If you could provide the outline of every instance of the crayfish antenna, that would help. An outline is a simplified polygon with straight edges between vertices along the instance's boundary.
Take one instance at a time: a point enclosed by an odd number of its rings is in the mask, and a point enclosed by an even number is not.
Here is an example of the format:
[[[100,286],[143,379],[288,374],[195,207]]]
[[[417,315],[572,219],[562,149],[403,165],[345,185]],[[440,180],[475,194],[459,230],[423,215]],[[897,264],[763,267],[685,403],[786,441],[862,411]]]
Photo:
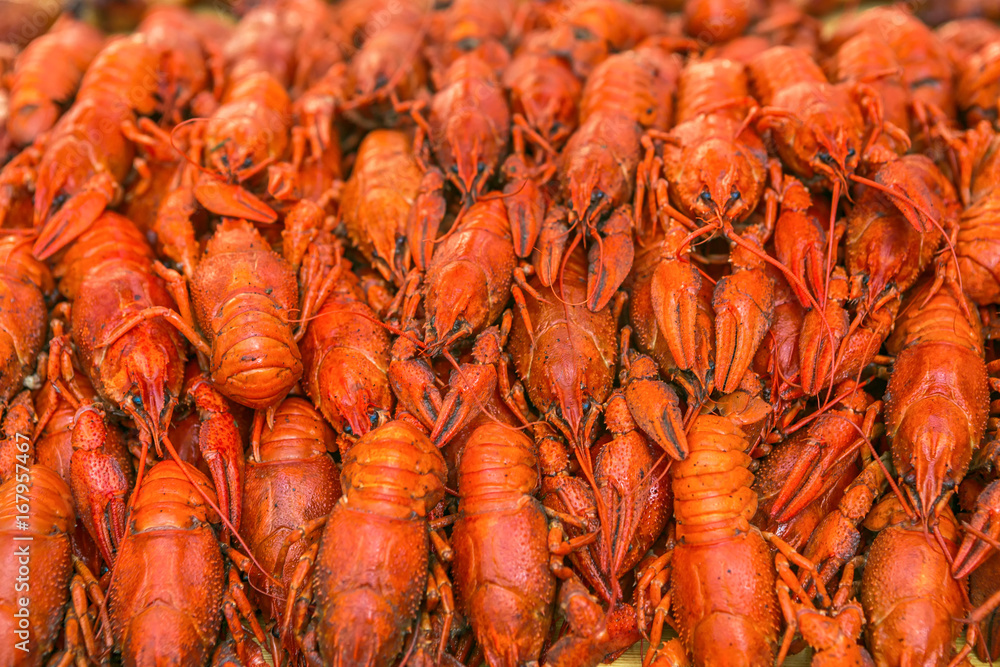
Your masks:
[[[837,209],[839,201],[842,184],[841,179],[834,179],[831,201],[831,210],[829,222],[828,238],[827,261],[823,295],[822,301],[825,303],[828,299],[829,285],[832,278],[833,268],[835,261],[835,249],[836,238],[835,229]]]

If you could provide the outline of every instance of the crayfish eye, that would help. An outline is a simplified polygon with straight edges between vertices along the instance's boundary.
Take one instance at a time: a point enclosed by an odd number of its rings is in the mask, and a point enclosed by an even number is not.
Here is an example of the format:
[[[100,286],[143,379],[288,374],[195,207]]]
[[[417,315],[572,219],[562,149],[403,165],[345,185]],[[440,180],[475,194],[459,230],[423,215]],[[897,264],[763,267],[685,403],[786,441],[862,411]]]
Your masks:
[[[137,395],[136,395],[132,397],[132,404],[139,408],[142,408],[143,404],[143,402],[141,396]]]
[[[486,166],[483,162],[479,162],[477,166],[477,174],[481,174],[485,171],[486,167]]]
[[[460,51],[467,52],[474,50],[480,45],[480,39],[473,37],[467,37],[458,41],[456,45]]]
[[[453,174],[457,174],[458,173],[458,169],[457,164],[451,166],[450,170]]]
[[[227,154],[223,154],[220,158],[220,162],[222,163],[224,167],[229,168],[229,162]]]
[[[595,203],[600,201],[604,198],[604,193],[599,190],[596,190],[591,193],[591,203]]]
[[[241,166],[241,169],[249,169],[252,165],[253,164],[251,156],[247,156],[243,162]]]
[[[856,152],[854,148],[850,148],[847,153],[847,158],[849,159],[854,157],[856,153]]]
[[[712,196],[707,189],[701,192],[699,196],[702,201],[708,203],[712,202]]]
[[[573,31],[574,38],[581,41],[590,41],[594,39],[594,35],[588,28],[584,27],[576,27]]]
[[[351,425],[348,423],[344,425],[344,433],[348,435],[352,435],[353,431]]]
[[[826,151],[822,151],[817,154],[817,158],[822,162],[826,164],[830,164],[833,161],[830,155]]]
[[[734,202],[738,201],[741,197],[740,193],[739,192],[734,190],[731,194],[729,200],[730,202]]]
[[[377,414],[373,412],[369,417],[370,423],[372,428],[376,427],[378,423],[378,418]]]
[[[581,406],[584,412],[588,412],[590,410],[591,404],[589,400],[584,400]]]

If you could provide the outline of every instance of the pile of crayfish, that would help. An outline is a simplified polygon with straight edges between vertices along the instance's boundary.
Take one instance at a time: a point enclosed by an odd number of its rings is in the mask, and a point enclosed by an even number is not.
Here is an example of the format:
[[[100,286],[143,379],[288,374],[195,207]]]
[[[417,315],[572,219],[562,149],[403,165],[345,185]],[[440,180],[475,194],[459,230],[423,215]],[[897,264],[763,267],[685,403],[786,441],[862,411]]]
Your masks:
[[[259,0],[225,11],[162,5],[109,26],[67,14],[11,32],[0,54],[0,665],[586,666],[612,661],[637,644],[645,666],[774,665],[807,649],[814,665],[949,666],[1000,658],[1000,419],[1000,381],[1000,24],[995,2],[936,2],[848,11],[832,26],[819,17],[837,1],[698,0],[641,4],[622,0]]]

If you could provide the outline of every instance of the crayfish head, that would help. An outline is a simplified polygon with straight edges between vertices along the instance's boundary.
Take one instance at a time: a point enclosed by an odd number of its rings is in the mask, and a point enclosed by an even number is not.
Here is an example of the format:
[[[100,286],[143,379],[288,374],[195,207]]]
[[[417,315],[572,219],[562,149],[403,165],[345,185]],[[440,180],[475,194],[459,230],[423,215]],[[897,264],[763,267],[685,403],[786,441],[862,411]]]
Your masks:
[[[144,441],[158,444],[170,423],[178,394],[169,387],[181,385],[183,374],[183,360],[178,364],[167,356],[166,351],[155,345],[141,350],[125,350],[121,357],[121,370],[126,381],[126,388],[119,401],[120,408],[133,419]]]
[[[457,128],[448,127],[448,143],[455,162],[448,169],[447,176],[462,195],[464,202],[468,204],[474,203],[479,195],[483,192],[496,167],[500,155],[490,155],[490,151],[487,147],[490,129],[481,126],[477,118],[469,118],[471,127],[466,126],[464,132],[459,132]]]
[[[440,271],[434,271],[427,282],[429,286],[425,298],[425,309],[427,316],[425,341],[431,346],[430,351],[436,354],[466,336],[474,333],[489,320],[489,289],[485,275],[481,269],[467,260],[447,263]]]
[[[596,171],[589,170],[581,181],[570,183],[571,217],[575,218],[574,223],[581,222],[586,226],[599,221],[607,211],[611,209],[614,203],[605,190],[606,186],[601,177]],[[611,189],[607,191],[615,191]]]
[[[254,178],[286,151],[288,142],[286,118],[275,112],[267,111],[268,117],[247,115],[241,111],[239,115],[225,116],[211,120],[205,134],[204,158],[206,166],[232,183],[243,183]]]
[[[589,447],[595,437],[597,420],[601,412],[601,402],[596,400],[581,387],[568,387],[558,382],[554,382],[555,400],[546,412],[546,417],[550,423],[556,426],[565,438],[579,447]]]
[[[310,392],[318,403],[320,410],[336,431],[353,436],[363,436],[385,421],[392,407],[393,398],[386,376],[378,371],[367,358],[352,350],[341,349],[325,356],[319,370],[318,381],[310,383]]]
[[[833,128],[816,128],[815,133],[815,151],[810,161],[810,165],[813,171],[824,176],[831,187],[837,182],[841,187],[841,192],[848,193],[848,175],[856,171],[859,161],[858,149],[854,145],[852,138],[848,137],[841,126]]]
[[[26,104],[20,107],[9,116],[8,127],[10,135],[17,144],[25,145],[31,144],[35,137],[53,127],[61,114],[59,107],[52,101],[39,96],[32,104]]]
[[[741,222],[755,209],[762,194],[766,176],[763,163],[747,154],[742,143],[718,139],[712,139],[684,150],[683,164],[700,166],[680,170],[674,192],[694,217],[704,221],[722,218],[732,222]]]
[[[531,127],[536,128],[540,135],[554,145],[558,146],[564,142],[576,127],[577,111],[575,105],[566,101],[567,96],[550,94],[548,90],[532,90],[533,95],[522,95],[519,99],[524,115]],[[579,100],[579,82],[568,70],[558,66],[551,68],[561,74],[565,72],[564,86],[572,92],[572,100]]]
[[[208,150],[208,161],[217,173],[226,176],[228,181],[239,183],[246,179],[248,172],[257,164],[255,142],[251,141],[245,143],[234,140],[227,139]]]
[[[553,54],[566,60],[572,67],[578,78],[585,79],[599,63],[603,62],[612,52],[611,45],[604,34],[605,18],[597,13],[580,12],[571,22],[561,23],[551,30],[550,47]]]
[[[350,65],[347,71],[348,77],[346,88],[350,93],[352,98],[371,99],[377,95],[389,93],[388,87],[393,78],[392,70],[381,54],[371,53],[366,49],[361,51],[350,61]]]
[[[381,424],[386,422],[388,418],[388,412],[378,408],[368,395],[357,396],[357,400],[343,402],[339,409],[343,418],[342,431],[349,435],[363,436]]]
[[[187,660],[197,661],[201,659],[194,647],[200,647],[203,641],[196,628],[182,612],[166,605],[159,604],[149,606],[129,620],[129,629],[135,629],[137,634],[128,636],[122,647],[123,654],[132,658],[140,664],[155,662],[164,650],[162,636],[165,628],[172,628],[176,633],[171,636],[176,639],[179,647],[186,647]]]
[[[957,482],[963,478],[969,466],[973,442],[978,442],[977,434],[971,432],[968,416],[952,402],[938,397],[922,399],[919,406],[911,406],[901,421],[892,443],[893,462],[905,482],[915,488],[920,502],[920,512],[922,516],[928,517],[943,494],[956,486]]]

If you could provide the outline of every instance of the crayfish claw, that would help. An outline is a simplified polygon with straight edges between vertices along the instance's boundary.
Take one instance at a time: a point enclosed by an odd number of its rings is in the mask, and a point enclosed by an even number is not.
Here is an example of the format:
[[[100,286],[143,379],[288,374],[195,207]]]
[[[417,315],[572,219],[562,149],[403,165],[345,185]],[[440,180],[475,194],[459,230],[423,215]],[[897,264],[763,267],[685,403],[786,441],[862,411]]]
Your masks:
[[[645,355],[639,355],[632,361],[624,391],[629,410],[639,429],[652,439],[674,460],[683,460],[687,455],[689,450],[678,396],[671,386],[659,380],[655,362]]]
[[[977,500],[976,509],[971,519],[968,523],[976,532],[984,534],[996,541],[1000,536],[1000,481],[994,481],[981,492]],[[953,570],[955,578],[964,578],[991,556],[993,552],[992,545],[974,532],[968,531],[965,536],[953,563]]]
[[[770,327],[774,309],[774,291],[770,280],[761,269],[737,270],[719,281],[713,295],[713,308],[716,314],[716,330],[715,373],[717,388],[724,393],[731,393],[738,387],[757,350]]]
[[[217,495],[219,507],[236,529],[240,527],[242,504],[244,468],[243,445],[238,429],[225,400],[204,377],[198,377],[189,387],[187,393],[192,400],[201,420],[199,435],[199,445],[202,456],[208,466]]]
[[[664,260],[657,266],[652,279],[652,304],[660,332],[664,337],[677,366],[680,370],[691,370],[697,363],[697,329],[699,310],[699,297],[703,281],[698,269],[688,262],[677,260]]]
[[[303,199],[296,203],[288,213],[285,218],[284,228],[282,232],[282,254],[295,270],[299,269],[307,253],[308,248],[316,238],[323,226],[325,218],[325,212],[321,206],[309,200]]]
[[[438,168],[430,168],[424,174],[409,214],[406,229],[407,240],[413,263],[419,270],[424,271],[429,267],[440,227],[446,212],[447,204],[444,196],[445,176]]]
[[[391,353],[391,359],[387,374],[391,388],[399,406],[419,420],[428,429],[434,429],[444,408],[442,397],[436,385],[436,378],[432,369],[426,359],[418,356],[418,345],[410,338],[402,334],[394,342]]]
[[[634,259],[634,243],[632,237],[632,217],[631,206],[623,205],[599,226],[595,241],[588,250],[587,305],[591,311],[598,312],[604,309],[611,300],[629,273]]]
[[[169,193],[165,196],[157,214],[153,229],[157,236],[160,251],[168,258],[180,266],[185,276],[192,277],[201,251],[192,222],[192,218],[198,209],[191,188],[180,188]]]
[[[515,253],[520,258],[526,258],[531,255],[541,231],[546,212],[546,200],[539,183],[527,176],[510,178],[503,191],[505,197],[504,202],[510,224]],[[509,172],[512,163],[521,159],[517,156],[512,154],[505,164],[504,170]]]
[[[590,595],[586,588],[576,577],[572,576],[561,583],[558,603],[566,618],[571,632],[554,644],[548,652],[543,663],[545,667],[568,667],[583,664],[596,664],[606,653],[605,646],[609,639],[606,615],[594,597]]]
[[[873,522],[881,521],[886,510],[872,509],[873,502],[882,494],[887,482],[883,469],[884,461],[874,459],[847,489],[837,507],[819,522],[803,551],[804,557],[814,563],[822,583],[828,586],[842,566],[857,555],[862,543],[862,536],[857,525],[865,520],[865,527],[871,529],[877,528]],[[802,580],[808,579],[808,575],[803,573]]]
[[[835,363],[842,341],[847,334],[850,323],[849,313],[837,301],[831,300],[826,305],[825,312],[810,310],[805,314],[799,338],[799,358],[802,390],[808,395],[815,395],[827,384],[831,374],[835,370]]]
[[[541,226],[536,247],[532,255],[532,262],[535,268],[538,279],[542,285],[548,287],[553,285],[558,278],[569,239],[570,228],[567,222],[568,213],[564,207],[556,206],[549,210]]]
[[[100,216],[114,198],[112,193],[102,189],[87,189],[70,198],[59,211],[44,224],[32,250],[36,258],[44,260],[50,257],[84,233]]]
[[[290,162],[279,162],[269,166],[267,171],[268,179],[267,192],[275,199],[279,201],[293,201],[301,197],[296,166]]]
[[[822,481],[822,475],[824,471],[820,465],[822,454],[819,447],[810,447],[808,441],[803,451],[798,455],[790,471],[786,472],[786,481],[779,491],[768,513],[773,520],[780,522],[788,521],[801,511],[806,504],[818,495]]]
[[[261,223],[273,223],[277,221],[278,215],[271,207],[240,185],[223,183],[213,178],[207,177],[201,179],[194,187],[195,197],[202,206],[213,213],[224,217],[244,219],[249,221]]]
[[[105,561],[109,567],[114,564],[115,550],[124,537],[126,528],[126,500],[130,484],[123,468],[122,459],[128,460],[121,443],[107,427],[103,410],[94,406],[87,405],[80,408],[76,413],[72,435],[73,453],[71,461],[71,488],[81,521],[97,544]]]
[[[0,484],[14,478],[18,467],[18,460],[24,461],[24,452],[21,448],[25,445],[20,441],[24,434],[30,434],[35,430],[36,414],[31,392],[23,389],[8,405],[4,406],[6,411],[0,430]],[[27,451],[29,459],[34,460],[33,448]]]
[[[495,366],[488,365],[463,364],[460,371],[455,371],[452,376],[450,388],[444,399],[432,431],[429,437],[437,446],[443,446],[475,417],[490,400],[497,388],[497,376]]]

